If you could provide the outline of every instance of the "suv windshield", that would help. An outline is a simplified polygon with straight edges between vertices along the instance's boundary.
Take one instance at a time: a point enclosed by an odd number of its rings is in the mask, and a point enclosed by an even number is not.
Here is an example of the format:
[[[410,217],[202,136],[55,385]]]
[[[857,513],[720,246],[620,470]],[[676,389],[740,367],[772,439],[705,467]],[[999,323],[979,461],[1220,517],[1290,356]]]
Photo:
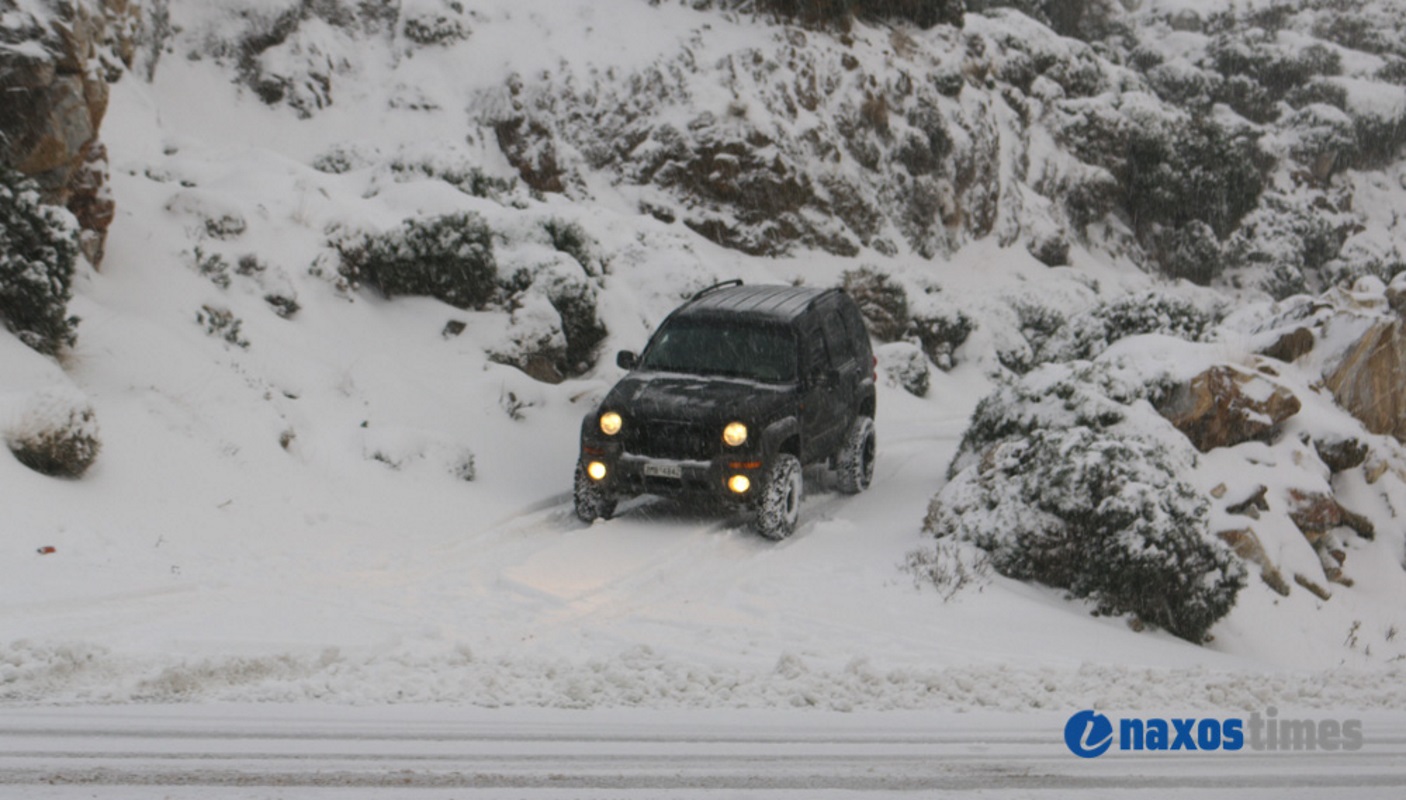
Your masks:
[[[645,370],[734,377],[770,383],[792,382],[796,380],[797,344],[791,329],[783,327],[730,320],[726,323],[676,319],[666,324],[656,336],[642,358],[640,368]]]

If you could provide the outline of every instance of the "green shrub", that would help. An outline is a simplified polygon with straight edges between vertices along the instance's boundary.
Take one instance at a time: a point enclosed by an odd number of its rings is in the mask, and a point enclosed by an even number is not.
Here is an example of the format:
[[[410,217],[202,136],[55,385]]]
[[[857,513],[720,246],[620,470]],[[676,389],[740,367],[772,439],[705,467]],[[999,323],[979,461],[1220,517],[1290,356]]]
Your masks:
[[[845,27],[855,18],[884,21],[907,21],[926,29],[941,24],[961,26],[965,7],[963,0],[755,0],[754,5],[758,10],[812,25],[832,25]]]
[[[41,393],[21,416],[17,424],[5,432],[6,445],[22,464],[42,474],[55,477],[77,478],[82,476],[95,460],[101,448],[95,414],[87,402],[76,402],[70,398]]]
[[[1208,532],[1209,504],[1178,476],[1195,458],[1190,444],[1178,435],[1162,436],[1169,424],[1139,398],[1139,388],[1122,385],[1099,366],[1082,363],[1049,367],[1003,386],[978,405],[949,482],[932,500],[924,529],[940,538],[971,543],[990,554],[992,567],[1008,577],[1039,582],[1093,601],[1101,614],[1130,614],[1193,642],[1203,642],[1212,624],[1228,613],[1245,581],[1245,569],[1231,551]]]
[[[481,216],[470,211],[426,219],[408,219],[398,228],[382,234],[355,237],[335,243],[341,257],[340,271],[353,285],[366,284],[373,286],[389,298],[399,295],[431,296],[462,309],[483,308],[497,292],[497,269],[493,251],[492,232]]]
[[[563,363],[559,365],[562,373],[568,376],[582,375],[594,365],[599,345],[609,332],[598,316],[595,286],[585,282],[558,281],[549,289],[548,299],[559,315],[562,333],[566,343]]]
[[[420,46],[447,46],[467,39],[472,32],[463,19],[464,6],[457,0],[432,4],[430,8],[412,7],[403,22],[403,30],[406,38]]]
[[[1350,160],[1350,166],[1365,170],[1385,168],[1401,157],[1406,150],[1406,112],[1400,112],[1393,116],[1386,117],[1366,115],[1354,119],[1355,133],[1355,143]]]
[[[1208,53],[1216,70],[1228,79],[1237,76],[1243,76],[1262,89],[1273,103],[1285,98],[1289,93],[1310,83],[1315,77],[1339,75],[1342,69],[1341,57],[1336,50],[1317,43],[1294,50],[1280,43],[1275,35],[1259,31],[1258,35],[1235,30],[1215,37],[1208,47]],[[1246,117],[1263,122],[1258,113]],[[1246,112],[1237,106],[1236,111]]]
[[[549,238],[554,249],[571,257],[579,263],[587,274],[592,276],[596,274],[595,267],[597,260],[592,253],[591,240],[579,223],[565,221],[558,219],[548,219],[541,225]]]
[[[845,271],[842,276],[842,287],[854,299],[866,321],[872,335],[881,341],[890,342],[900,339],[908,330],[910,324],[909,305],[906,291],[902,285],[890,279],[888,275],[870,266],[862,266],[858,269]]]
[[[1038,356],[1041,362],[1085,360],[1095,357],[1113,343],[1125,337],[1155,333],[1192,341],[1201,340],[1219,320],[1216,314],[1204,310],[1186,299],[1153,291],[1148,291],[1101,302],[1092,308],[1072,317],[1055,333],[1044,340]]]
[[[1196,219],[1208,224],[1216,236],[1224,239],[1247,213],[1257,205],[1264,181],[1260,166],[1263,160],[1252,137],[1232,133],[1208,117],[1198,117],[1170,131],[1138,125],[1131,130],[1127,161],[1122,165],[1126,203],[1136,227],[1143,233],[1153,224],[1179,228]]]
[[[28,346],[46,355],[54,355],[75,342],[77,318],[67,315],[67,304],[71,298],[73,274],[79,253],[77,225],[66,211],[42,203],[35,183],[6,168],[0,168],[0,316],[9,330]]]
[[[950,370],[955,365],[954,356],[955,350],[964,343],[975,328],[975,324],[970,317],[955,307],[929,304],[935,306],[913,315],[908,336],[918,340],[929,359],[943,370]]]

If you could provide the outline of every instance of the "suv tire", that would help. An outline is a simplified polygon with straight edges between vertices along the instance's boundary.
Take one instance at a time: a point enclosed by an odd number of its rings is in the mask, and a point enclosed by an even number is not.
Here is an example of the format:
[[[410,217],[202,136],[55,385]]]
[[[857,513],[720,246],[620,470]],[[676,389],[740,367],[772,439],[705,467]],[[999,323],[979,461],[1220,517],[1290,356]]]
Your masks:
[[[599,486],[586,475],[579,462],[575,470],[573,495],[575,511],[578,518],[587,523],[593,522],[597,519],[610,519],[614,514],[618,501],[606,496]]]
[[[837,458],[837,467],[840,491],[849,494],[857,494],[868,488],[872,481],[876,451],[876,440],[873,421],[869,416],[858,416],[852,425]]]
[[[755,526],[758,533],[773,540],[781,540],[791,535],[796,527],[803,488],[802,467],[800,462],[794,455],[780,454],[768,471],[756,517]]]

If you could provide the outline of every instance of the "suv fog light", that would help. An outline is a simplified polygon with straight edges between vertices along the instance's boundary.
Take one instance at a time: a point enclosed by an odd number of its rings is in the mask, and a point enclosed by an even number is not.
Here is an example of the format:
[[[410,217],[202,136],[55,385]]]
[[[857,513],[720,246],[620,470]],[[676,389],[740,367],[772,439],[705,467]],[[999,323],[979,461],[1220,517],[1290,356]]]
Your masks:
[[[727,484],[729,489],[737,494],[744,494],[749,491],[751,482],[747,476],[738,474],[733,476],[729,479]]]
[[[586,472],[591,479],[598,481],[602,480],[606,477],[607,471],[607,466],[603,463],[598,461],[594,461],[587,464]]]

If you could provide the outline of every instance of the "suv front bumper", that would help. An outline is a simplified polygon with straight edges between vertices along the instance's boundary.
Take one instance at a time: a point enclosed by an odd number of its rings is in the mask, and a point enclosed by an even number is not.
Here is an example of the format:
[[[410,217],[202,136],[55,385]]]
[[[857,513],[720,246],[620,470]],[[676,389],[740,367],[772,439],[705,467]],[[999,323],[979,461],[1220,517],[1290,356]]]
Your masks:
[[[763,488],[764,463],[760,456],[738,455],[719,456],[708,460],[676,460],[648,457],[626,452],[619,448],[588,446],[583,449],[580,459],[583,471],[596,461],[605,467],[605,477],[593,480],[608,497],[622,498],[645,494],[678,497],[704,498],[732,504],[748,506],[755,503]],[[735,488],[737,475],[745,479],[747,490],[739,492]]]

